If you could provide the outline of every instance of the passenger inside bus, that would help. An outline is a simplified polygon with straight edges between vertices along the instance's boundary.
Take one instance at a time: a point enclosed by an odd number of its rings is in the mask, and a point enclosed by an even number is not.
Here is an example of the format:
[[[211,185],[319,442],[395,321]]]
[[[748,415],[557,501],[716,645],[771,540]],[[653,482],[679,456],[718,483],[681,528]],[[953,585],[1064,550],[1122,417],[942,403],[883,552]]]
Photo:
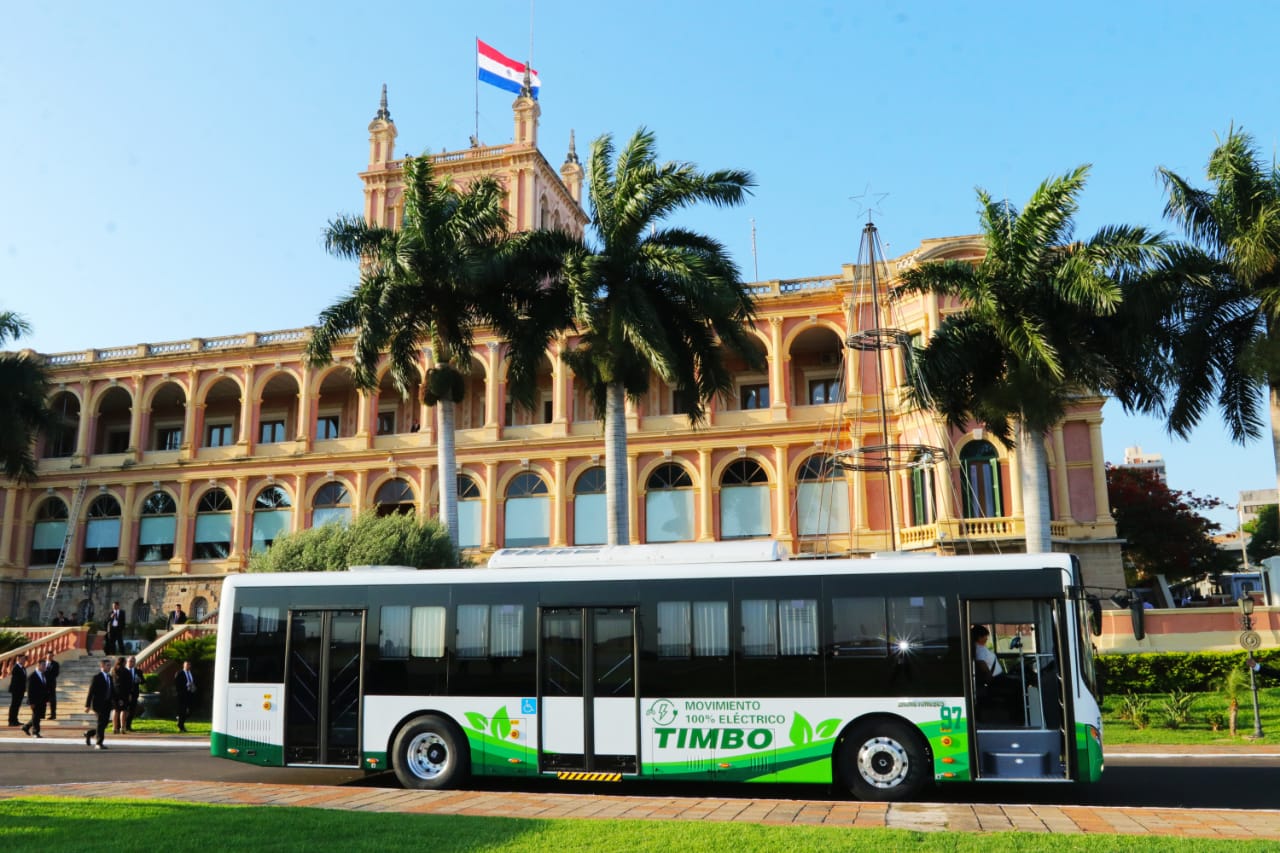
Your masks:
[[[974,665],[976,709],[979,723],[1024,725],[1024,698],[1021,685],[1017,679],[1009,677],[993,650],[989,648],[990,630],[982,625],[972,625],[971,632]]]

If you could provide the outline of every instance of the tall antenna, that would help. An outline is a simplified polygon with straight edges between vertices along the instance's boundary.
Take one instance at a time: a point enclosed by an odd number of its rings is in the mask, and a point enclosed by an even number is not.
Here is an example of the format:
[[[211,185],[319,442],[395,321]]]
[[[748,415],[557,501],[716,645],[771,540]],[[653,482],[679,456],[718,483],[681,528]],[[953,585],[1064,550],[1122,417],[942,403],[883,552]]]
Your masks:
[[[753,260],[753,280],[759,282],[758,265],[758,258],[756,234],[756,222],[754,217],[750,218],[751,228],[751,241]]]
[[[528,59],[525,68],[531,72],[534,57],[533,54],[534,32],[534,0],[530,0],[529,41]]]

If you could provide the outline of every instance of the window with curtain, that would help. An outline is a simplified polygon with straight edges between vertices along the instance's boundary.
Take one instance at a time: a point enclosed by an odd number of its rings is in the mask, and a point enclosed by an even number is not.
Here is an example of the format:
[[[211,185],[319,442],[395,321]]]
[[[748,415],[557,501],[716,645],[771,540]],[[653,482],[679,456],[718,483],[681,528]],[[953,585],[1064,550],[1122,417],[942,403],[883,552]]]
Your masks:
[[[259,492],[254,503],[252,538],[252,551],[257,552],[265,551],[279,535],[288,532],[292,516],[290,499],[283,489],[278,486],[268,486]]]
[[[34,525],[31,558],[31,565],[55,564],[59,557],[66,534],[69,513],[66,504],[57,497],[49,497],[40,504]]]
[[[345,527],[350,523],[352,514],[350,497],[346,487],[338,482],[329,482],[320,488],[313,499],[312,526],[319,527],[331,523],[339,524]]]
[[[574,494],[573,545],[590,545],[605,544],[607,527],[606,520],[605,471],[604,467],[592,467],[583,472],[574,484]]]
[[[214,488],[204,493],[199,500],[197,510],[193,559],[224,559],[230,555],[232,533],[232,503],[225,491],[219,488]]]
[[[762,599],[741,601],[743,655],[747,657],[802,656],[817,655],[818,648],[817,601],[813,599],[785,600]]]
[[[960,453],[964,517],[969,518],[996,518],[1004,515],[1001,487],[1001,471],[998,453],[992,444],[983,439],[966,444]]]
[[[934,490],[934,458],[931,453],[921,452],[914,457],[910,473],[911,525],[916,526],[932,524],[936,517],[936,506]]]
[[[798,531],[800,536],[822,536],[848,533],[850,528],[850,510],[847,484],[842,471],[836,467],[828,456],[816,454],[807,458],[797,474],[797,505]]]
[[[739,459],[731,463],[722,473],[720,497],[720,535],[722,539],[765,537],[771,534],[770,489],[767,473],[759,463],[750,459]]]
[[[508,485],[504,511],[506,547],[532,547],[549,545],[550,533],[550,502],[546,483],[536,474],[526,472],[518,475]]]
[[[658,603],[658,635],[659,657],[676,658],[727,656],[729,652],[728,601],[668,601]]]
[[[446,608],[439,606],[421,606],[395,605],[381,607],[380,612],[380,651],[383,658],[403,658],[407,657],[440,659],[445,653]]]
[[[521,657],[524,652],[524,606],[516,604],[464,604],[457,607],[457,638],[458,656],[465,658],[499,657],[506,658]]]
[[[691,477],[683,467],[674,463],[667,463],[658,467],[649,477],[646,484],[646,542],[691,541],[694,537],[694,519],[695,511]]]
[[[155,491],[148,495],[142,505],[140,517],[137,551],[137,560],[141,562],[155,562],[168,560],[173,557],[176,531],[176,502],[167,492]]]
[[[121,525],[121,511],[119,503],[112,495],[100,495],[90,504],[87,515],[83,561],[88,563],[105,562],[109,563],[117,560]]]
[[[459,519],[458,542],[460,548],[477,548],[482,544],[481,535],[483,528],[483,504],[479,486],[471,476],[460,474],[457,479],[458,513]]]

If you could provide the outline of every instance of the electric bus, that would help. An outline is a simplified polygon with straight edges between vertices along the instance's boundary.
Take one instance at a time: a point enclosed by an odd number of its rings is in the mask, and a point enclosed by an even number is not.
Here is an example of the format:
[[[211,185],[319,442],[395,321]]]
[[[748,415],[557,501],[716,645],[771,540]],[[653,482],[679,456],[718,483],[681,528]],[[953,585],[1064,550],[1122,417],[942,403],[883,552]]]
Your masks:
[[[454,788],[479,775],[597,781],[649,780],[836,784],[865,800],[900,800],[918,795],[925,786],[955,782],[1089,782],[1103,770],[1101,714],[1090,633],[1093,609],[1083,593],[1079,562],[1069,554],[787,559],[776,542],[742,542],[501,550],[482,568],[431,570],[360,566],[344,572],[233,575],[224,581],[219,617],[211,747],[213,756],[264,766],[390,769],[406,788]],[[975,676],[975,626],[985,627],[1001,671],[999,692]]]

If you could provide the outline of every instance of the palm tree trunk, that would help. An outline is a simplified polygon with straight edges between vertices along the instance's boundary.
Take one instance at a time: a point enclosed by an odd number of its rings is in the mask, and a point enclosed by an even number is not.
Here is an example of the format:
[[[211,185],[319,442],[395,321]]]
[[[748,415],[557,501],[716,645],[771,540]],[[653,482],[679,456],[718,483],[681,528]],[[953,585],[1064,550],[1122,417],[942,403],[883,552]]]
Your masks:
[[[456,404],[450,399],[440,399],[437,404],[439,412],[439,426],[437,440],[437,465],[439,476],[440,508],[440,518],[447,530],[451,543],[456,547],[459,543],[456,459],[455,442]]]
[[[1051,538],[1047,468],[1047,459],[1041,432],[1030,428],[1019,418],[1017,430],[1017,445],[1027,553],[1046,553],[1051,551]]]
[[[1272,384],[1269,389],[1269,400],[1270,420],[1273,449],[1273,459],[1276,470],[1277,489],[1280,489],[1280,385]]]
[[[630,544],[628,507],[629,489],[627,470],[627,447],[624,386],[619,382],[608,383],[604,427],[605,432],[606,480],[606,507],[607,545]]]

